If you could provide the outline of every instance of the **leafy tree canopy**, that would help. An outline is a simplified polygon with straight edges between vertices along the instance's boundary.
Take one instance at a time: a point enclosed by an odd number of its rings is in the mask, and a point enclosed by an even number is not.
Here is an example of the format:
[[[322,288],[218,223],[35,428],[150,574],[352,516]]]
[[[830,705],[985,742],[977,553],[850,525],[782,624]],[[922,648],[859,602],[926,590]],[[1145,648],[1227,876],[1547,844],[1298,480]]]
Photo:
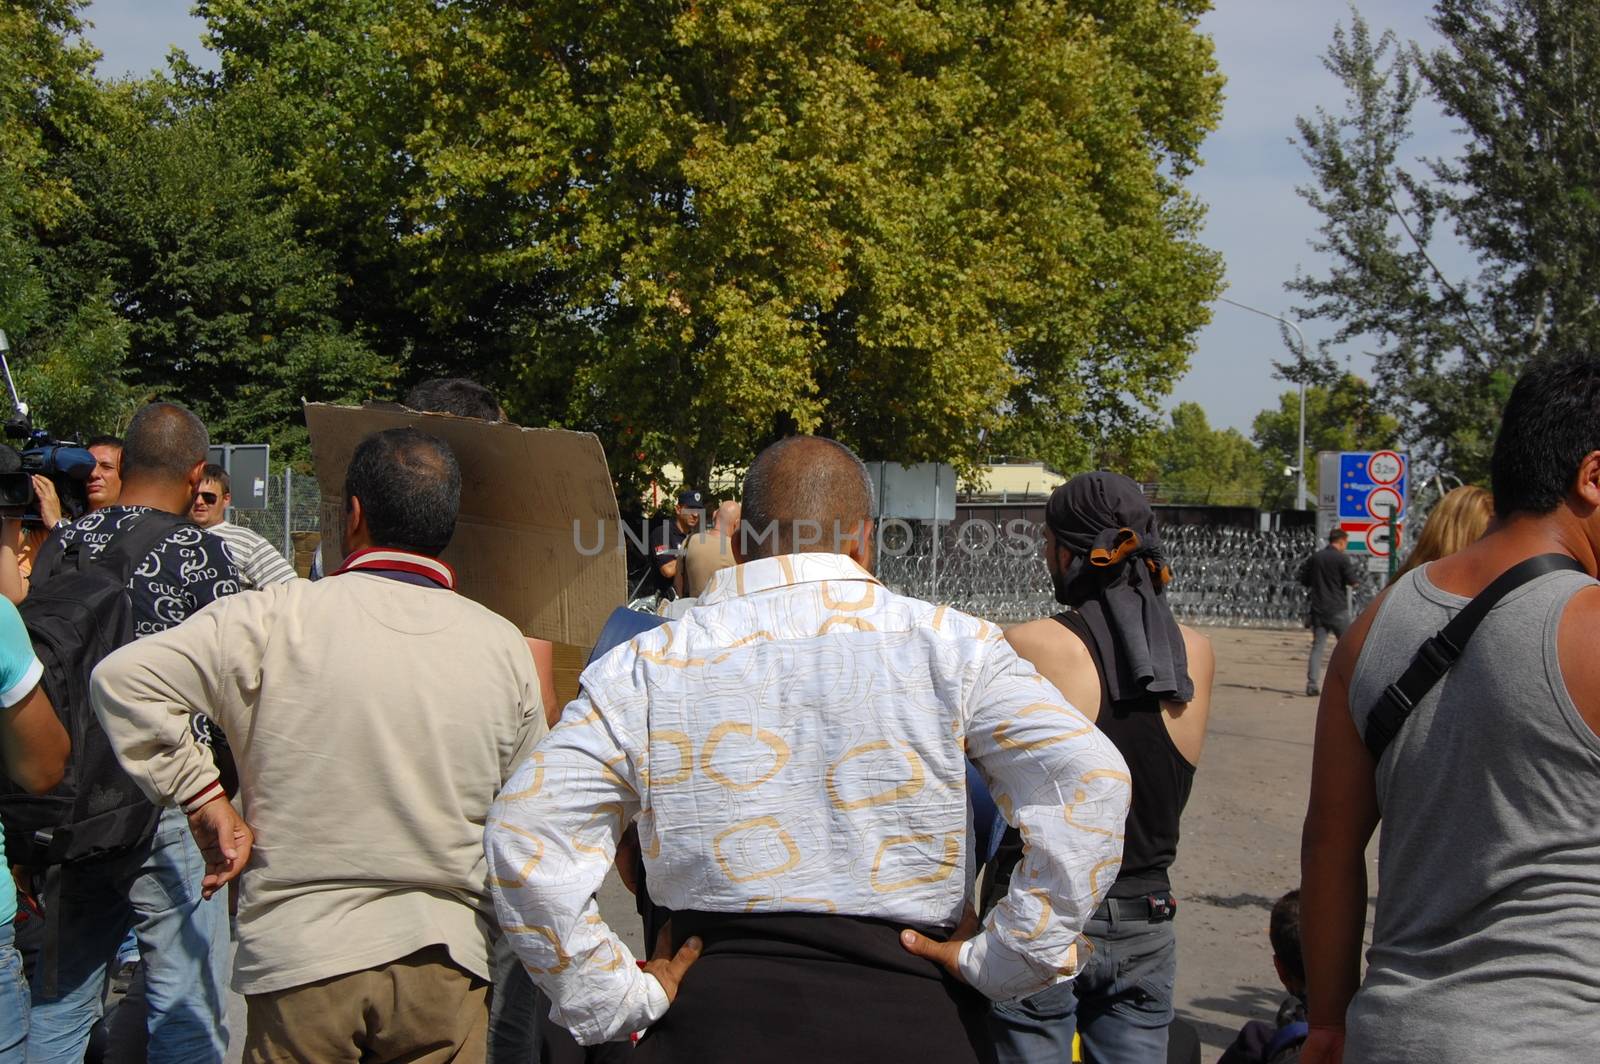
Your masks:
[[[1170,416],[1170,425],[1163,429],[1157,443],[1156,475],[1162,501],[1219,505],[1258,506],[1262,500],[1263,471],[1261,457],[1253,443],[1235,429],[1218,430],[1211,427],[1202,406],[1186,401],[1174,408]]]
[[[1065,468],[1144,436],[1160,400],[1183,369],[1221,268],[1196,237],[1202,209],[1180,184],[1219,113],[1221,80],[1196,20],[1209,5],[1197,0],[1077,0],[1071,3],[782,2],[465,4],[415,1],[212,0],[199,4],[223,66],[210,91],[225,95],[255,84],[283,106],[264,151],[302,226],[348,281],[336,314],[411,376],[464,371],[502,389],[516,418],[596,430],[625,481],[677,461],[694,479],[792,429],[832,433],[872,457],[974,461],[981,448],[1027,451]]]
[[[1326,273],[1299,277],[1288,286],[1307,301],[1298,313],[1339,324],[1330,346],[1376,342],[1376,382],[1400,417],[1406,439],[1423,460],[1467,480],[1485,480],[1495,424],[1512,382],[1529,360],[1600,349],[1600,196],[1595,189],[1600,167],[1600,5],[1562,0],[1437,0],[1433,22],[1446,44],[1429,54],[1386,33],[1376,37],[1354,10],[1349,28],[1338,29],[1324,61],[1349,93],[1344,113],[1323,111],[1298,122],[1298,139],[1313,179],[1301,193],[1324,217],[1316,247],[1333,261]],[[1461,128],[1466,144],[1455,159],[1412,160],[1405,157],[1414,106],[1427,92]],[[1463,244],[1476,273],[1441,267],[1442,245],[1452,236]]]
[[[1348,372],[1324,384],[1309,385],[1305,392],[1305,452],[1307,492],[1313,503],[1318,493],[1317,454],[1322,451],[1363,451],[1395,447],[1400,441],[1400,422],[1382,409],[1373,386]],[[1296,478],[1284,471],[1299,464],[1300,399],[1298,389],[1282,393],[1278,407],[1260,412],[1254,420],[1252,437],[1259,451],[1263,507],[1269,509],[1289,508],[1295,504]]]
[[[21,375],[38,409],[59,432],[112,428],[135,403],[158,396],[190,403],[223,439],[268,439],[291,457],[304,456],[298,400],[386,398],[420,377],[461,373],[496,387],[517,419],[597,431],[626,490],[673,461],[696,480],[791,430],[829,432],[871,457],[953,460],[969,470],[982,450],[1024,451],[1067,469],[1110,455],[1148,455],[1155,412],[1182,370],[1219,280],[1220,261],[1197,241],[1202,209],[1182,185],[1219,113],[1221,80],[1198,22],[1205,0],[788,2],[470,3],[459,0],[202,0],[197,6],[222,66],[208,74],[175,53],[165,76],[108,84],[94,80],[77,0],[25,0],[0,8],[0,57],[13,75],[0,90],[0,325],[14,333]]]

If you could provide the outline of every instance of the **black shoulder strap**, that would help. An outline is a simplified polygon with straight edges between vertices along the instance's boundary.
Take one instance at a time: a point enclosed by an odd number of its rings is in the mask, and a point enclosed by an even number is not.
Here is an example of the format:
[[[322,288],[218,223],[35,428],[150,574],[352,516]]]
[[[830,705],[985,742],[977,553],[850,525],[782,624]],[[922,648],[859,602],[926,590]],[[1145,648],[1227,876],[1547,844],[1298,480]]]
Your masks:
[[[1511,591],[1543,575],[1564,570],[1586,572],[1571,556],[1551,553],[1526,559],[1499,576],[1474,598],[1442,629],[1423,643],[1400,679],[1386,688],[1367,717],[1364,740],[1376,763],[1405,724],[1412,711],[1460,657],[1472,635],[1487,614]]]
[[[30,584],[41,584],[53,574],[62,560],[63,548],[61,530],[68,522],[63,522],[54,527],[40,547],[35,557],[29,580]]]
[[[179,528],[190,523],[190,519],[180,514],[169,514],[164,510],[148,510],[133,527],[121,534],[92,557],[88,557],[88,549],[82,541],[73,541],[64,551],[60,562],[66,562],[68,555],[78,555],[78,569],[87,564],[111,566],[122,573],[122,579],[132,579],[134,573],[160,542]]]

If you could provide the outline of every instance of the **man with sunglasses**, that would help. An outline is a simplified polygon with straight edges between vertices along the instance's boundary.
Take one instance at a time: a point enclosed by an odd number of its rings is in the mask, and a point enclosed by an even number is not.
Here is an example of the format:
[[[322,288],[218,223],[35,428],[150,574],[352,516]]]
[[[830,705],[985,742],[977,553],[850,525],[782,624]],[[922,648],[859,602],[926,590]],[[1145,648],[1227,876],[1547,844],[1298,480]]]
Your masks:
[[[246,589],[259,588],[296,579],[297,575],[292,566],[270,542],[252,529],[225,520],[231,501],[231,485],[228,473],[219,465],[208,462],[189,516],[197,525],[222,539],[239,570],[242,586]]]

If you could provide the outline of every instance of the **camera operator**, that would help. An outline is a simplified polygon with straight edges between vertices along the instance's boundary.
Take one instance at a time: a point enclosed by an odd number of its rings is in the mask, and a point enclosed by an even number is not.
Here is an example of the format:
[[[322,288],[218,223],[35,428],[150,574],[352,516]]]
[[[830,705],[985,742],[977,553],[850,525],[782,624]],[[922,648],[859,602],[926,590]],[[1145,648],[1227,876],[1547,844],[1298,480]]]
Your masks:
[[[39,550],[63,519],[62,504],[54,482],[47,476],[35,473],[29,477],[37,501],[38,515],[5,516],[0,523],[0,594],[16,605],[26,597],[29,577]],[[0,472],[14,472],[20,469],[21,458],[13,448],[0,443]]]
[[[88,509],[92,511],[117,504],[121,490],[121,465],[124,440],[114,435],[102,435],[91,438],[85,446],[95,460],[95,465],[86,482]]]

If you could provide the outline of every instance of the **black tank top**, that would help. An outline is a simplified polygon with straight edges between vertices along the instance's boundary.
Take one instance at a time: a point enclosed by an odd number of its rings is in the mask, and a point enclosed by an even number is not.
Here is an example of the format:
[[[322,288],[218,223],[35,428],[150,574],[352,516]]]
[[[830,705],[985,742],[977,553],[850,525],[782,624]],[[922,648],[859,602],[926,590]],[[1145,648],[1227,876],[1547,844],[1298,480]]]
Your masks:
[[[1077,612],[1067,611],[1052,618],[1079,637],[1089,651],[1100,680],[1101,699],[1096,722],[1126,760],[1132,779],[1132,797],[1126,825],[1123,859],[1118,878],[1108,893],[1110,897],[1130,898],[1170,889],[1168,870],[1176,856],[1180,817],[1189,797],[1195,769],[1178,750],[1166,726],[1160,700],[1150,695],[1113,704],[1109,699],[1105,662],[1086,621]]]

